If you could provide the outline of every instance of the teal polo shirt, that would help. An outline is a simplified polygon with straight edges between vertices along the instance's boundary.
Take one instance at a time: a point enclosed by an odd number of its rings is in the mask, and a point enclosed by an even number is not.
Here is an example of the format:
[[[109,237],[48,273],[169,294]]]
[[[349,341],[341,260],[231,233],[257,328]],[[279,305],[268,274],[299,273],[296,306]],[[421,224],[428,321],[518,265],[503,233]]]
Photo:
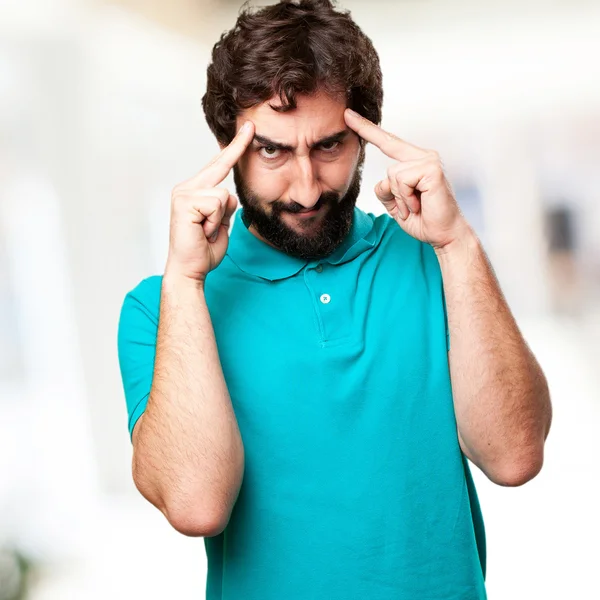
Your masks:
[[[210,600],[477,600],[485,598],[485,529],[469,466],[459,447],[447,357],[448,339],[441,273],[433,248],[408,236],[388,215],[377,216],[355,209],[350,233],[340,247],[326,259],[307,261],[291,257],[265,244],[246,229],[241,210],[236,214],[227,255],[219,267],[207,276],[205,291],[223,370],[245,449],[244,479],[229,522],[222,534],[205,539],[208,567],[206,598]],[[125,297],[119,324],[118,350],[131,430],[144,410],[151,387],[159,310],[161,277],[146,278]]]

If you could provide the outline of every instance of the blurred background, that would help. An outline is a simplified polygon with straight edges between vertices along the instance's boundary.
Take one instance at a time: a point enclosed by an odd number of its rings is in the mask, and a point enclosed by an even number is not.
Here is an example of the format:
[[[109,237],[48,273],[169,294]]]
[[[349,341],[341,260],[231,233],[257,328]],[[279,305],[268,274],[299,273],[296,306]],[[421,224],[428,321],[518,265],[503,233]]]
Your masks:
[[[203,541],[182,537],[136,491],[130,475],[131,448],[116,352],[117,323],[123,296],[145,276],[162,272],[167,252],[170,193],[174,185],[198,171],[218,150],[200,109],[209,54],[220,33],[234,25],[239,0],[17,0],[0,2],[0,600],[204,598],[206,570]],[[521,329],[548,376],[555,416],[540,476],[521,488],[500,488],[472,466],[486,524],[488,544],[488,592],[490,599],[600,598],[599,559],[600,283],[600,3],[582,0],[519,1],[349,0],[342,2],[373,41],[381,56],[385,93],[383,126],[413,143],[439,150],[463,211],[481,237]],[[370,146],[359,207],[378,214],[383,211],[372,191],[390,161]]]

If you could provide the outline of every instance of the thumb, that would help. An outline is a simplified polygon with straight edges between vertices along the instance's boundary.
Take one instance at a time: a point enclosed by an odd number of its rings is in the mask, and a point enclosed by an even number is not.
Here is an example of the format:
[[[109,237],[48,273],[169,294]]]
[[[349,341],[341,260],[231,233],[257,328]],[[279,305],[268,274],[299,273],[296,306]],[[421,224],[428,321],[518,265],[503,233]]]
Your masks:
[[[222,220],[222,224],[229,229],[231,218],[235,212],[238,206],[238,201],[236,197],[230,194],[229,196],[226,207],[224,216]]]
[[[388,178],[380,181],[376,184],[374,190],[377,197],[383,204],[386,209],[389,210],[396,206],[395,196],[391,191],[390,182]]]
[[[228,243],[228,238],[231,221],[231,219],[237,207],[238,203],[237,199],[234,195],[229,195],[224,215],[222,220],[216,233],[217,236],[212,243],[222,244],[224,242],[226,250]]]

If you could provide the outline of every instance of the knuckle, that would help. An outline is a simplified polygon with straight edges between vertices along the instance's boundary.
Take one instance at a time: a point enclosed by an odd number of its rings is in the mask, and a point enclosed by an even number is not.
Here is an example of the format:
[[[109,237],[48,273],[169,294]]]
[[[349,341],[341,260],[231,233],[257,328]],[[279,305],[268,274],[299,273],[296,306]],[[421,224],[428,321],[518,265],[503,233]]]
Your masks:
[[[430,149],[426,151],[429,158],[434,161],[439,162],[441,162],[441,160],[439,152],[435,150],[431,149]]]
[[[443,166],[441,160],[437,160],[430,163],[430,169],[429,167],[430,176],[434,178],[439,178],[444,176]]]
[[[171,192],[171,196],[172,200],[176,200],[175,199],[180,197],[183,191],[182,186],[182,184],[178,184],[173,187],[173,188]]]
[[[221,203],[225,201],[230,193],[226,189],[222,188],[204,188],[197,191],[198,197],[215,199]]]
[[[221,203],[219,198],[214,195],[209,195],[211,196],[207,196],[203,197],[203,200],[206,207],[212,211],[216,210],[220,207]]]
[[[171,197],[171,206],[173,209],[177,209],[182,206],[185,202],[186,200],[186,196],[180,191],[176,192],[178,193],[173,193]]]
[[[393,164],[387,168],[387,175],[390,180],[394,179],[396,176],[398,170],[398,166],[397,164]]]
[[[229,191],[225,188],[214,188],[213,191],[215,192],[215,196],[222,202],[220,203],[226,203],[229,197]]]

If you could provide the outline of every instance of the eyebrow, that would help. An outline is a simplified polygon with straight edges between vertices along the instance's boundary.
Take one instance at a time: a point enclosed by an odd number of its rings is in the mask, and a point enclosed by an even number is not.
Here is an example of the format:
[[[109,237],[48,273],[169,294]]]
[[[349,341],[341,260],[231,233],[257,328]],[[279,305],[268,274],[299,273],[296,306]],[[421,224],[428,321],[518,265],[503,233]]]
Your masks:
[[[280,150],[293,152],[296,148],[290,145],[277,142],[261,135],[255,134],[253,141],[265,146],[268,146]],[[339,142],[343,140],[350,132],[349,128],[330,135],[319,140],[310,146],[311,149],[330,143]]]

